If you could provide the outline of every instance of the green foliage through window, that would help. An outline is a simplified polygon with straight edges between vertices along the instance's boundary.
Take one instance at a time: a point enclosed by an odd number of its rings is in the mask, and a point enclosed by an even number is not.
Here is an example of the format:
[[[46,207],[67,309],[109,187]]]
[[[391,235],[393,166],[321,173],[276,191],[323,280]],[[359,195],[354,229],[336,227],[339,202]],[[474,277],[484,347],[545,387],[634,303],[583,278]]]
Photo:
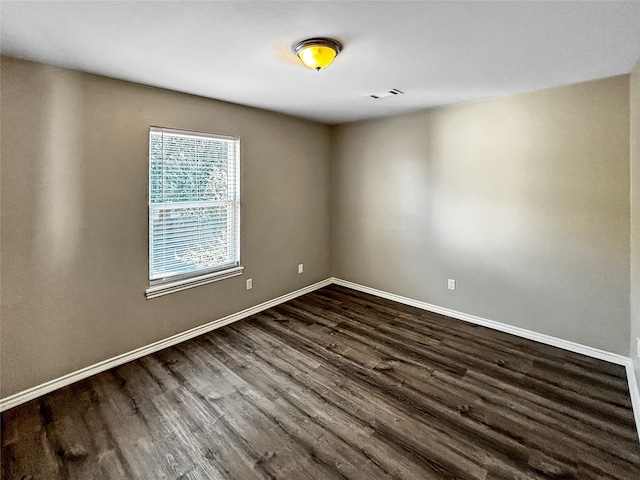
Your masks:
[[[235,138],[174,131],[152,128],[150,132],[149,152],[150,192],[150,280],[165,280],[171,277],[235,266],[239,263],[239,140]]]

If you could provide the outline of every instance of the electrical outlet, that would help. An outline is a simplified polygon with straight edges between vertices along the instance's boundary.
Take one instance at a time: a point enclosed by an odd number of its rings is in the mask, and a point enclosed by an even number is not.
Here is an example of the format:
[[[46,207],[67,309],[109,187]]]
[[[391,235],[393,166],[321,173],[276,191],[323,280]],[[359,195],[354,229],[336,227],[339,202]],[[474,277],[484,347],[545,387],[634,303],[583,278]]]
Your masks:
[[[248,290],[252,289],[252,279],[247,279],[246,282],[246,289]]]
[[[303,264],[299,264],[298,267],[298,274],[302,274],[304,270],[304,268]]]
[[[456,283],[455,279],[448,279],[448,289],[451,290],[455,290],[456,288]]]

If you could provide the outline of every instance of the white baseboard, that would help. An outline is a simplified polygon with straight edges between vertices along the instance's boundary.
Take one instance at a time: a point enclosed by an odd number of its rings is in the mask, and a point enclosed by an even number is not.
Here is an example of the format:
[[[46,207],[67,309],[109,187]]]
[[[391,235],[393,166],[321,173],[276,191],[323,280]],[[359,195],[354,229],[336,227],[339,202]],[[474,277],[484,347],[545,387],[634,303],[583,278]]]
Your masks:
[[[100,362],[4,398],[0,399],[0,412],[16,406],[88,377],[185,341],[255,314],[331,284],[335,284],[422,309],[525,338],[620,365],[625,366],[627,374],[630,393],[638,435],[640,436],[640,392],[631,358],[517,327],[412,299],[337,278],[332,277],[260,304],[145,346]]]
[[[405,297],[336,278],[331,279],[336,284],[408,305],[468,322],[539,342],[621,365],[627,365],[629,358],[624,356],[580,344],[548,335],[521,328],[476,316]]]
[[[300,296],[331,284],[331,279],[327,279],[230,315],[153,343],[100,362],[9,396],[4,398],[0,399],[0,412],[1,412],[88,377],[185,341],[245,318]]]
[[[627,364],[625,365],[627,374],[629,388],[630,394],[636,425],[636,431],[640,440],[640,390],[635,373],[633,362],[630,357]]]
[[[624,366],[626,370],[630,394],[638,436],[640,437],[640,393],[631,358],[609,352],[537,332],[472,315],[420,301],[369,287],[334,277],[331,279],[332,283],[397,302],[471,323],[481,325],[496,330],[570,351]]]

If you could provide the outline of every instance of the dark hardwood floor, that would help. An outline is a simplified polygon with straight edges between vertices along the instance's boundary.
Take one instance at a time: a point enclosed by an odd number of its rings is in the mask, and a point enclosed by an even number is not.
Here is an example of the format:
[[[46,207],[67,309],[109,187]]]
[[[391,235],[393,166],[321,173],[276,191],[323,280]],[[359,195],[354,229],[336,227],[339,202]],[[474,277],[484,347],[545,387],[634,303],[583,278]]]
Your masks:
[[[2,416],[2,479],[391,479],[640,479],[640,445],[636,433],[624,368],[618,366],[332,285],[216,331],[95,376],[5,412]]]

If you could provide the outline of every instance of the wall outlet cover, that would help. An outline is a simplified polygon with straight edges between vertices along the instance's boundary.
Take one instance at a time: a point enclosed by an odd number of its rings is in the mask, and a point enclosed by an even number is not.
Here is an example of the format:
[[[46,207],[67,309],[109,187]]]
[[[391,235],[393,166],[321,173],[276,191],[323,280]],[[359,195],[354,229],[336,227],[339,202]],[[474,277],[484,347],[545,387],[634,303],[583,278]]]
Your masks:
[[[448,289],[453,290],[457,289],[456,288],[456,283],[455,279],[448,279]]]
[[[247,290],[252,289],[252,279],[247,279],[246,282],[246,288]]]
[[[299,264],[298,267],[298,272],[299,274],[303,273],[304,269],[304,268],[303,264]]]

